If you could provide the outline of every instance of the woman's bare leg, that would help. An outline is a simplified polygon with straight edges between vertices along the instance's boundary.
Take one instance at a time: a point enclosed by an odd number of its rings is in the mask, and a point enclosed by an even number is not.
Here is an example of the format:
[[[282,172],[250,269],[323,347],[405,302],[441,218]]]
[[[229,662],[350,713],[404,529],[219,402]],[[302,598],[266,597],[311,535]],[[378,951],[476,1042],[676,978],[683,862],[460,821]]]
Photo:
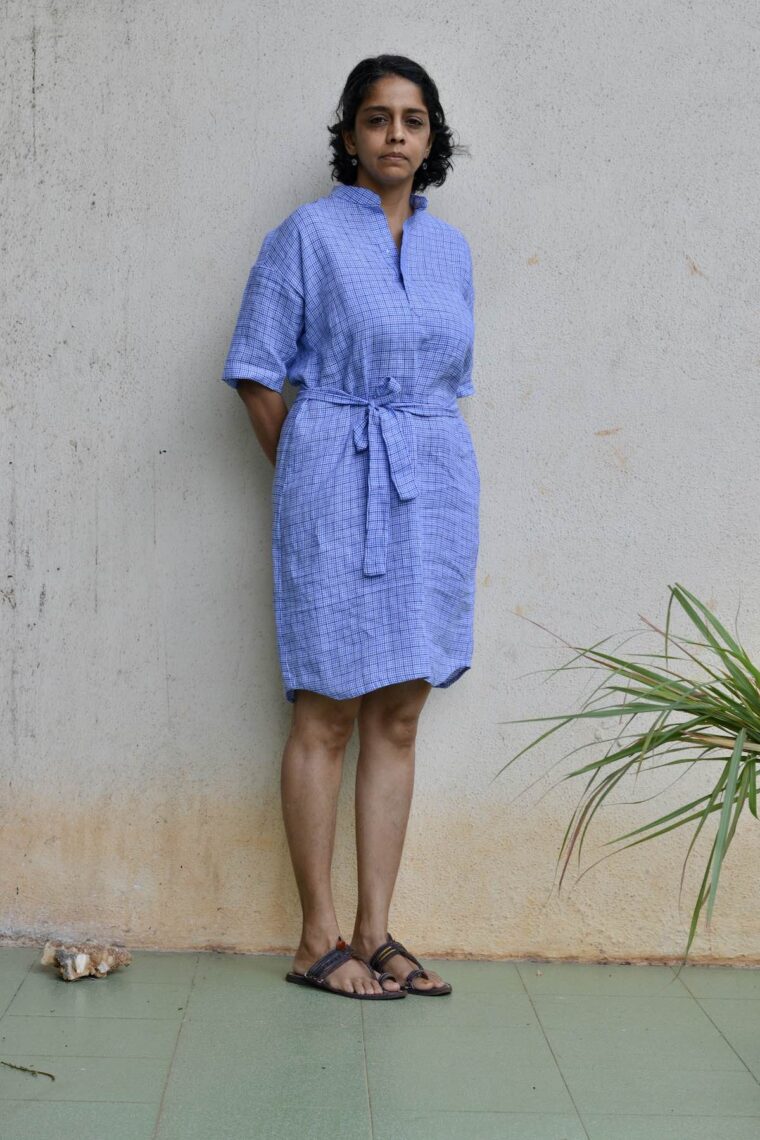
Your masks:
[[[400,863],[413,793],[416,737],[419,717],[431,688],[430,682],[418,679],[380,688],[362,696],[358,716],[360,743],[356,784],[356,827],[358,874],[358,906],[351,943],[362,956],[368,958],[387,937],[390,903]],[[415,963],[396,953],[382,967],[402,982]],[[415,988],[430,988],[443,982],[434,971],[427,969],[431,980],[420,977],[414,979]]]
[[[301,973],[334,946],[341,932],[336,916],[331,887],[331,870],[335,833],[337,805],[346,745],[351,736],[362,697],[340,702],[306,690],[299,690],[293,708],[293,721],[283,754],[281,774],[281,794],[284,823],[302,908],[303,921],[301,938],[292,969]],[[330,974],[327,984],[353,992],[380,992],[382,987],[362,962],[352,959]],[[387,981],[385,989],[397,988]]]

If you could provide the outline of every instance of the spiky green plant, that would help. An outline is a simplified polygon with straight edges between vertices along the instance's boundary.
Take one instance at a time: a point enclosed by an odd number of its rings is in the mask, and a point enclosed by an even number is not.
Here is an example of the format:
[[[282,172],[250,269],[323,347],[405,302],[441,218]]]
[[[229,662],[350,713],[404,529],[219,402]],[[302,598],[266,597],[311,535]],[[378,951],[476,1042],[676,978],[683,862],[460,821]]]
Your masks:
[[[652,723],[622,746],[622,732],[601,741],[612,745],[605,755],[565,775],[564,780],[590,773],[589,779],[564,834],[557,865],[563,864],[559,884],[560,889],[575,846],[579,863],[584,839],[598,808],[629,773],[666,767],[720,762],[720,771],[713,790],[644,825],[608,841],[604,846],[641,835],[612,854],[695,822],[695,829],[684,861],[679,890],[679,906],[689,856],[704,825],[714,813],[719,813],[717,828],[694,909],[682,966],[687,960],[703,907],[707,905],[706,922],[709,928],[723,862],[745,805],[757,820],[757,762],[760,751],[760,673],[737,638],[733,638],[709,608],[678,583],[670,591],[664,631],[642,616],[644,623],[664,638],[664,653],[634,654],[626,657],[609,654],[599,649],[609,637],[588,648],[568,645],[576,654],[552,673],[571,668],[603,669],[604,677],[579,712],[498,722],[508,724],[560,720],[521,750],[499,770],[495,779],[522,755],[571,721],[616,717],[627,718],[626,726],[640,716],[654,716]],[[671,609],[675,599],[700,634],[700,640],[674,636],[670,631]],[[694,677],[672,666],[673,662],[692,662]],[[669,642],[677,646],[683,656],[669,652]],[[592,663],[589,667],[575,665],[580,658]],[[706,651],[707,662],[698,656],[696,650]],[[639,657],[648,657],[653,664],[641,664]],[[599,702],[609,698],[613,702],[596,708]],[[592,747],[600,742],[596,740],[582,747]],[[669,756],[662,764],[651,762]]]

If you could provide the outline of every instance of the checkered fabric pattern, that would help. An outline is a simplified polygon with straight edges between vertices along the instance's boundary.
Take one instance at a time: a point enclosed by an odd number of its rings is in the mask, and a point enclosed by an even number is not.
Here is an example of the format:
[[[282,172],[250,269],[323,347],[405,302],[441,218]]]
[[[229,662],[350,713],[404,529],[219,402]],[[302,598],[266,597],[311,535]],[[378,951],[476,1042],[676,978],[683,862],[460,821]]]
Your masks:
[[[285,696],[291,703],[302,688],[342,700],[403,680],[423,677],[436,687],[448,687],[471,667],[475,582],[479,538],[480,475],[470,433],[456,399],[473,393],[474,292],[471,252],[462,232],[428,212],[426,196],[412,193],[400,252],[395,244],[378,193],[339,182],[326,196],[301,205],[266,235],[249,275],[221,379],[234,388],[244,378],[281,392],[287,378],[297,393],[281,430],[272,489],[272,549],[275,621]]]

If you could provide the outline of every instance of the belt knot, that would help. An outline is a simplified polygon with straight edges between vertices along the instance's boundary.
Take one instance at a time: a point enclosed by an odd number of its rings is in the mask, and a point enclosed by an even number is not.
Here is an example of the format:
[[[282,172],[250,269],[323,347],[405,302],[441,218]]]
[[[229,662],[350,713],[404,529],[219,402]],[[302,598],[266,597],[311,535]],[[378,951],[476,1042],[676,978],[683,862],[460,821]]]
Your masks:
[[[365,406],[364,414],[358,417],[353,430],[354,447],[357,452],[368,451],[368,488],[366,510],[366,528],[363,573],[369,577],[386,573],[390,504],[390,482],[394,486],[400,500],[407,501],[416,497],[418,492],[413,459],[399,414],[409,413],[425,416],[459,415],[457,406],[395,400],[401,389],[401,383],[394,376],[385,376],[385,393],[379,396],[365,398],[332,388],[301,388],[296,398]]]

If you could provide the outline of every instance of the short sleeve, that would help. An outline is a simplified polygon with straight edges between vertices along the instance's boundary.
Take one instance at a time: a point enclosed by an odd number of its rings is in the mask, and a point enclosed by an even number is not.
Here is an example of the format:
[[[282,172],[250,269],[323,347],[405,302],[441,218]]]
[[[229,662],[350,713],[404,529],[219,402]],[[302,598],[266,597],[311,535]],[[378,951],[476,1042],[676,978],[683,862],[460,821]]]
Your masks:
[[[293,217],[289,216],[280,226],[266,234],[258,257],[249,274],[221,379],[236,389],[241,379],[254,380],[271,389],[280,392],[298,354],[299,342],[304,327],[304,303],[299,232]]]
[[[456,392],[457,398],[475,394],[475,390],[472,379],[474,356],[474,340],[471,339],[466,356],[464,368]],[[468,246],[465,242],[466,258],[466,268],[464,282],[464,292],[474,329],[474,302],[475,298],[471,254]]]

